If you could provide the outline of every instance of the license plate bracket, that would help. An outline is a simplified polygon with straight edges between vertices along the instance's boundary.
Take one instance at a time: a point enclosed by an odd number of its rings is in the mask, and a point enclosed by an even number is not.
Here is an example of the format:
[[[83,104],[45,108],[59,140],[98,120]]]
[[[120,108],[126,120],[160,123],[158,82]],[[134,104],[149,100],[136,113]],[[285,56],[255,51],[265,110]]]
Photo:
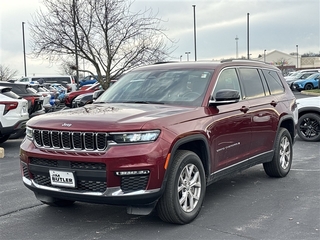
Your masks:
[[[75,188],[76,187],[75,180],[74,172],[69,172],[57,170],[49,170],[51,184],[54,186],[67,187],[71,188]]]

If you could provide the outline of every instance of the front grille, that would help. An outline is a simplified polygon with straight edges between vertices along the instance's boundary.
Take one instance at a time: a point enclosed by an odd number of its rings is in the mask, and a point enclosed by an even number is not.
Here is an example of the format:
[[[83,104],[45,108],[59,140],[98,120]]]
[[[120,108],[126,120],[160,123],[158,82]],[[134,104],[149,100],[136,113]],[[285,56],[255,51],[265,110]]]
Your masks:
[[[125,193],[131,192],[133,191],[144,190],[146,189],[149,177],[149,175],[138,175],[136,176],[125,176],[121,178],[121,190]]]
[[[107,141],[108,133],[84,132],[78,132],[60,131],[38,130],[33,130],[34,136],[34,141],[37,147],[50,148],[61,150],[72,150],[83,151],[81,150],[90,151],[105,151],[108,145],[108,139]]]

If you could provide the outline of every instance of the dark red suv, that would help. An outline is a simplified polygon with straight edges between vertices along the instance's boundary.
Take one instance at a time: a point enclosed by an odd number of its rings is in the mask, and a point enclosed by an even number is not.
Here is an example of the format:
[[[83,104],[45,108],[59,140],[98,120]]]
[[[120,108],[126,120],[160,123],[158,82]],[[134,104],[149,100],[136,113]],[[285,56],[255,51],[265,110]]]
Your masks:
[[[206,193],[206,186],[222,178],[262,162],[266,174],[272,177],[285,177],[290,171],[292,160],[292,148],[296,131],[297,114],[295,98],[279,71],[276,67],[259,62],[247,61],[230,61],[218,63],[211,62],[165,63],[152,65],[135,69],[125,75],[106,91],[92,104],[82,107],[48,114],[28,120],[26,137],[21,145],[21,166],[24,184],[35,193],[36,197],[45,204],[57,206],[66,206],[78,201],[123,205],[127,206],[129,214],[149,214],[155,209],[162,220],[179,224],[188,223],[195,219],[200,211]]]

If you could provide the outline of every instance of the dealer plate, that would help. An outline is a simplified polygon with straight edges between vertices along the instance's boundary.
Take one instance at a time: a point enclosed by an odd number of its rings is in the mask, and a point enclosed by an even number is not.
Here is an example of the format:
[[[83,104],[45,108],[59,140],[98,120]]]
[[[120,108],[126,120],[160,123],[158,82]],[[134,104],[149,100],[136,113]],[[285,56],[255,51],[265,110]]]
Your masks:
[[[58,186],[75,188],[75,181],[74,174],[71,172],[58,171],[54,170],[49,170],[51,183],[54,186]]]

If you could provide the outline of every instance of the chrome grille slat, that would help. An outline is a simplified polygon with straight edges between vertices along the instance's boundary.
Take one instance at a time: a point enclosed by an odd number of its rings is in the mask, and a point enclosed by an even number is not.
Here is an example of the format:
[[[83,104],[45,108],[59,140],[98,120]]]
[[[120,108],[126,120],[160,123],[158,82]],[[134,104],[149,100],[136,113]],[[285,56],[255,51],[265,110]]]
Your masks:
[[[38,148],[45,148],[61,150],[89,151],[105,151],[108,145],[107,139],[108,135],[107,133],[85,132],[76,132],[49,130],[38,130],[33,130],[34,134],[34,141]]]

